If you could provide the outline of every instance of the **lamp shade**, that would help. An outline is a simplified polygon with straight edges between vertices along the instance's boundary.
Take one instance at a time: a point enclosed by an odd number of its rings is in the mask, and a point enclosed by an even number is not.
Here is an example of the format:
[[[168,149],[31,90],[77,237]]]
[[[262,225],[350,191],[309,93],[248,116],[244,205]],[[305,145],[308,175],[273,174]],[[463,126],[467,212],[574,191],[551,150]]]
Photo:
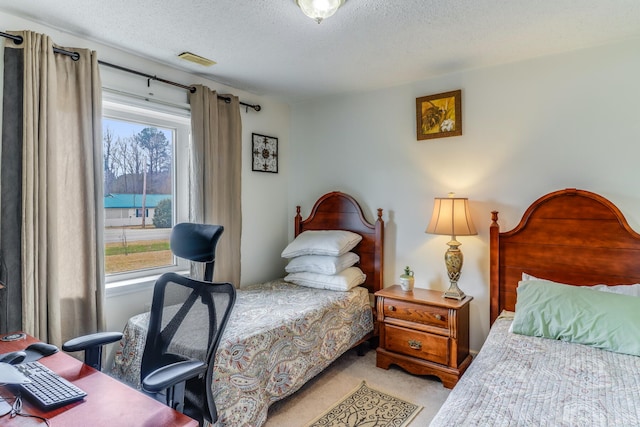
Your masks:
[[[477,231],[472,221],[470,213],[468,199],[462,198],[449,197],[447,198],[435,198],[434,209],[430,222],[426,230],[426,233],[442,235],[458,236],[463,235],[476,235]]]
[[[319,23],[323,20],[333,15],[344,2],[346,0],[296,0],[298,5],[305,15],[315,20]]]

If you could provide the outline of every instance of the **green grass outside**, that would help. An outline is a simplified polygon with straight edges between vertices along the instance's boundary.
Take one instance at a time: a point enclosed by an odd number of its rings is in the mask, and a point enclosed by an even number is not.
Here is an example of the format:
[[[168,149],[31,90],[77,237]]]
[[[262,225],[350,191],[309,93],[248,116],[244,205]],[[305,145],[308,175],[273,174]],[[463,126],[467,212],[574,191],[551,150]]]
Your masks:
[[[125,246],[121,243],[111,244],[107,244],[105,248],[105,256],[120,255],[138,253],[170,250],[169,241],[150,241],[148,242],[135,242],[129,243]]]

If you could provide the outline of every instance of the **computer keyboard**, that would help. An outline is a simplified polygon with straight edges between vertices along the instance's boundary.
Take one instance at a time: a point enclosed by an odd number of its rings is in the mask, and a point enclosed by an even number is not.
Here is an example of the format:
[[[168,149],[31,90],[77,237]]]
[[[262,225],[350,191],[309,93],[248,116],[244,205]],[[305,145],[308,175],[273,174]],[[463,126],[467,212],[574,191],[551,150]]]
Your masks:
[[[26,395],[36,405],[45,410],[56,408],[82,399],[88,394],[65,379],[61,377],[37,361],[13,365],[32,381],[31,382],[18,385]]]

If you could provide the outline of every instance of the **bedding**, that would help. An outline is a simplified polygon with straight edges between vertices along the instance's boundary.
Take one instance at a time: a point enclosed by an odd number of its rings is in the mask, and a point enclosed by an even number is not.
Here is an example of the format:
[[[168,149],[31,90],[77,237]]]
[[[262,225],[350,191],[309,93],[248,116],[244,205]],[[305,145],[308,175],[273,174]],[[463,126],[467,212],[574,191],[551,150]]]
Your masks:
[[[640,357],[606,351],[590,346],[516,334],[508,332],[513,316],[501,316],[495,321],[481,350],[449,396],[431,423],[431,427],[456,426],[631,426],[640,424]]]
[[[349,267],[354,266],[360,259],[358,255],[352,252],[348,252],[340,256],[308,255],[295,257],[291,259],[285,268],[286,273],[306,272],[330,275],[337,274]]]
[[[218,349],[212,385],[219,414],[218,426],[257,427],[265,423],[269,405],[291,394],[333,362],[339,356],[373,331],[373,321],[367,288],[359,287],[343,292],[338,292],[299,286],[280,279],[238,289],[236,303]],[[111,374],[139,389],[139,372],[149,315],[145,313],[131,318],[126,325],[123,338],[115,356]]]
[[[584,286],[588,286],[592,289],[600,291],[638,297],[640,296],[640,284],[620,285],[613,285],[597,284],[595,285],[582,285]],[[537,280],[542,280],[547,281],[549,280],[536,278],[536,277],[523,272],[522,275],[522,281]],[[564,285],[564,283],[558,283]],[[557,283],[550,281],[548,282]]]
[[[294,283],[302,286],[306,286],[314,288],[338,291],[346,291],[363,283],[366,279],[366,275],[357,267],[350,267],[337,274],[333,275],[329,275],[305,272],[295,273],[291,273],[284,278],[285,281]]]
[[[282,251],[281,256],[284,258],[293,258],[298,256],[309,255],[339,256],[348,252],[356,246],[363,238],[360,234],[344,230],[309,230],[301,233]]]
[[[512,327],[514,333],[560,340],[593,346],[610,351],[640,356],[640,298],[615,293],[601,292],[587,286],[573,286],[541,280],[520,281],[517,292],[516,312]]]

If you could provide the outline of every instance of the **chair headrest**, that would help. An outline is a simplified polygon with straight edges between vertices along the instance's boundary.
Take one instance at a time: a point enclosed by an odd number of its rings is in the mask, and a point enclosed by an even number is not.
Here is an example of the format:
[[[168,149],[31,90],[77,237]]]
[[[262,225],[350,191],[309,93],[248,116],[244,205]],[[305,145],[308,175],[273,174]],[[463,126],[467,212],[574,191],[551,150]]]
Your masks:
[[[225,228],[220,225],[199,224],[191,223],[179,223],[174,226],[171,232],[170,239],[170,246],[171,250],[176,256],[193,261],[200,262],[211,262],[215,260],[215,251],[217,243]]]

